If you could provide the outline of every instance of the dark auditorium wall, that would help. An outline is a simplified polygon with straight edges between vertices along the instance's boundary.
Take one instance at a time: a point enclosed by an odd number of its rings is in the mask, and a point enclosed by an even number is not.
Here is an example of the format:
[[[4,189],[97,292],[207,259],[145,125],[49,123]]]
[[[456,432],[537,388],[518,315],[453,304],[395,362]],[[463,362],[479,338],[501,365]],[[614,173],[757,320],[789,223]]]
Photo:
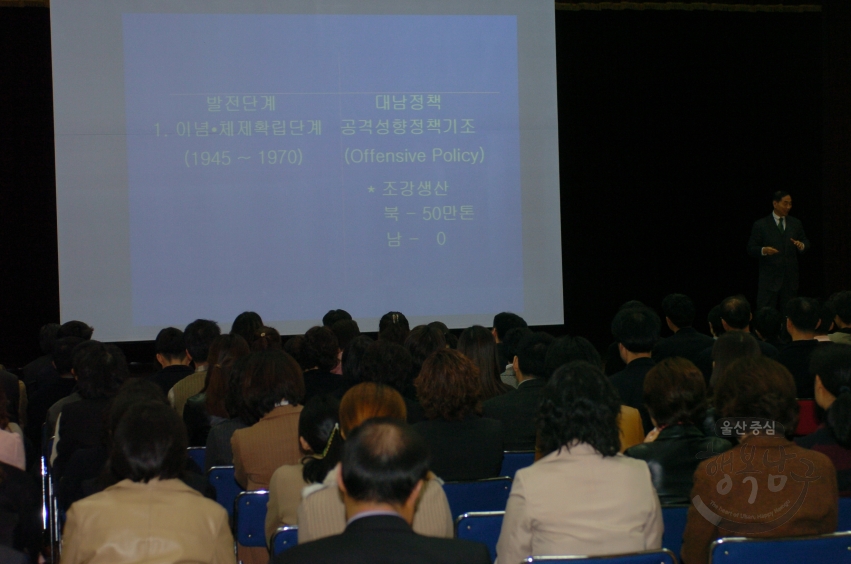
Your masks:
[[[821,296],[848,285],[848,166],[851,156],[847,135],[851,128],[849,85],[847,6],[825,2],[825,11],[793,13],[660,10],[556,10],[566,325],[554,331],[584,334],[602,348],[610,339],[608,324],[620,302],[638,298],[656,307],[667,292],[684,292],[696,299],[701,320],[713,303],[734,292],[756,297],[757,264],[743,251],[753,220],[770,212],[770,192],[786,188],[794,197],[794,214],[803,220],[814,249],[802,258],[802,294]],[[48,9],[38,8],[0,8],[0,280],[0,362],[15,366],[36,356],[38,326],[58,318],[58,293]],[[131,356],[145,355],[150,345],[133,346]]]

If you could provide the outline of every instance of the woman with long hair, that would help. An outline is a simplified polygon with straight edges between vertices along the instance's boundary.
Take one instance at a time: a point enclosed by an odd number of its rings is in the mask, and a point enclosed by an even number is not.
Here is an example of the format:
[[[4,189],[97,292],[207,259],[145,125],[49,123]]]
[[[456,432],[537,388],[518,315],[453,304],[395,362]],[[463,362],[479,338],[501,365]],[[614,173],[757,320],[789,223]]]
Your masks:
[[[507,393],[514,388],[510,385],[503,383],[500,376],[502,372],[499,360],[497,345],[492,332],[482,326],[475,325],[464,330],[458,340],[457,349],[479,367],[479,375],[482,387],[482,401]]]

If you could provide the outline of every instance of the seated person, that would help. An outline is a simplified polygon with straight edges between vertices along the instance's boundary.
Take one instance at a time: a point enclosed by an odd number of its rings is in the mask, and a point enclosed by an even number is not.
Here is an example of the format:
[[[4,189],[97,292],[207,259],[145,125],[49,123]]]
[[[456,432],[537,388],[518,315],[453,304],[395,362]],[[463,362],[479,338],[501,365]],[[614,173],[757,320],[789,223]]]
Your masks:
[[[516,472],[497,546],[498,562],[505,564],[519,563],[531,555],[607,555],[658,549],[661,545],[663,524],[660,504],[646,463],[620,455],[617,419],[620,412],[620,401],[615,390],[601,369],[586,362],[572,362],[558,369],[544,388],[539,415],[542,445],[549,454],[531,466]]]
[[[490,558],[486,546],[470,541],[419,536],[411,527],[417,503],[428,474],[428,450],[424,441],[405,424],[394,420],[377,419],[367,422],[354,430],[344,446],[341,465],[335,475],[344,500],[348,522],[344,533],[293,547],[272,560],[277,564],[295,563],[316,564],[345,562],[351,564],[395,563],[490,564]]]
[[[240,363],[240,370],[235,369],[235,362],[248,354],[246,345],[239,354],[220,354],[218,364],[212,367],[208,387],[208,393],[205,397],[205,403],[211,416],[211,427],[207,436],[205,454],[205,472],[215,466],[233,466],[233,456],[231,441],[234,432],[249,426],[241,419],[239,407],[242,396],[242,380],[246,363]]]
[[[836,472],[831,462],[824,454],[798,446],[786,438],[794,432],[798,416],[795,381],[788,370],[774,360],[760,357],[738,359],[719,377],[714,400],[721,418],[758,418],[779,424],[784,429],[768,427],[754,430],[754,421],[731,450],[702,462],[696,471],[681,553],[682,561],[688,564],[702,564],[708,561],[711,542],[723,537],[778,538],[827,534],[836,531],[838,510]]]
[[[706,413],[706,392],[703,374],[690,360],[678,357],[669,357],[656,364],[646,375],[644,383],[644,400],[655,427],[647,437],[644,444],[633,446],[626,451],[625,455],[646,461],[658,496],[663,504],[689,504],[695,469],[701,460],[728,450],[733,446],[729,441],[716,437],[706,437],[699,427]]]
[[[349,390],[344,396],[340,404],[340,429],[339,440],[335,437],[333,446],[329,449],[324,466],[331,468],[320,485],[307,488],[302,493],[303,500],[298,509],[299,543],[342,533],[346,526],[345,509],[337,483],[334,468],[342,451],[341,447],[342,441],[367,420],[375,418],[388,418],[404,421],[406,417],[406,408],[402,396],[392,387],[374,383],[362,383]],[[446,496],[441,486],[441,482],[433,473],[429,472],[413,517],[412,527],[415,533],[427,536],[450,538],[454,536],[453,522]],[[271,529],[267,521],[267,533]]]
[[[181,380],[194,373],[194,369],[190,365],[190,360],[187,354],[184,334],[182,330],[172,327],[161,329],[155,340],[156,361],[163,368],[149,377],[153,382],[160,386],[164,394],[168,394],[169,390]]]
[[[826,411],[825,424],[812,434],[795,439],[796,445],[822,453],[830,458],[836,469],[839,495],[843,497],[851,497],[851,345],[836,344],[828,347],[821,347],[814,352],[811,361],[811,371],[815,378],[814,391],[815,402]]]
[[[8,403],[6,394],[2,387],[0,387],[0,462],[14,467],[24,471],[26,470],[26,456],[23,436],[23,432],[17,424],[11,422],[7,408]]]
[[[431,470],[440,478],[447,481],[469,481],[499,476],[503,455],[503,424],[495,419],[483,418],[476,414],[477,405],[481,398],[481,385],[476,365],[458,351],[444,348],[434,352],[424,361],[419,375],[414,383],[427,420],[416,423],[413,427],[426,441],[432,454]]]
[[[340,361],[340,350],[336,335],[327,327],[316,326],[308,330],[304,336],[304,356],[301,360],[308,367],[304,369],[305,395],[304,401],[308,401],[312,397],[331,393],[343,385],[344,381],[338,368]]]
[[[515,388],[513,386],[503,383],[500,376],[504,368],[500,364],[497,344],[491,331],[479,325],[475,325],[464,330],[458,340],[456,349],[467,357],[477,365],[483,390],[482,397],[483,402],[503,395]],[[534,431],[532,435],[534,441]]]
[[[118,564],[126,562],[183,562],[236,563],[227,512],[215,502],[206,498],[177,479],[187,460],[187,436],[180,417],[168,406],[160,402],[142,402],[131,407],[118,423],[110,456],[110,468],[122,480],[101,492],[74,503],[68,512],[63,537],[62,564]]]

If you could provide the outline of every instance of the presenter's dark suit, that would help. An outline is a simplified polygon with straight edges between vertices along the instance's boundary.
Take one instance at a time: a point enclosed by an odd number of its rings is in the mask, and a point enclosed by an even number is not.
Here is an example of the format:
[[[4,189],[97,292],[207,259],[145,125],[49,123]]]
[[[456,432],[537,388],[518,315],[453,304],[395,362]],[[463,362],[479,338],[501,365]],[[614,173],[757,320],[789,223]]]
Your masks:
[[[534,450],[536,441],[536,418],[540,401],[541,391],[546,384],[545,380],[538,378],[530,378],[520,383],[516,389],[483,402],[481,414],[485,417],[501,421],[504,434],[504,440],[503,449],[508,450]]]
[[[410,526],[400,517],[389,515],[364,516],[350,523],[342,534],[324,538],[296,546],[280,554],[272,560],[273,564],[461,564],[490,564],[490,557],[485,545],[472,541],[421,536],[413,532]]]
[[[767,216],[758,220],[753,225],[747,248],[749,254],[759,259],[759,286],[757,300],[757,309],[767,306],[778,307],[782,311],[788,301],[796,296],[799,284],[798,253],[809,250],[810,243],[805,234],[801,221],[794,217],[788,216],[784,217],[785,231],[781,233],[772,213]],[[773,255],[762,255],[763,247],[773,247],[780,252]],[[792,242],[792,238],[804,243],[804,251],[799,251]]]

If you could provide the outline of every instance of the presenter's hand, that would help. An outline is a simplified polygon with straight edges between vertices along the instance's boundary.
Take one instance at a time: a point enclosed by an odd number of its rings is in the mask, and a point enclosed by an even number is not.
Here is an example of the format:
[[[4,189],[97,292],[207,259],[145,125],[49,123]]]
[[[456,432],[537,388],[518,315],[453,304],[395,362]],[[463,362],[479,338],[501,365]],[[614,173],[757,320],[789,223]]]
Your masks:
[[[773,255],[779,253],[779,252],[776,248],[770,247],[763,247],[762,251],[764,255],[768,256],[769,255]]]
[[[803,251],[805,244],[800,241],[794,239],[790,239],[791,241],[796,247],[799,251]]]

